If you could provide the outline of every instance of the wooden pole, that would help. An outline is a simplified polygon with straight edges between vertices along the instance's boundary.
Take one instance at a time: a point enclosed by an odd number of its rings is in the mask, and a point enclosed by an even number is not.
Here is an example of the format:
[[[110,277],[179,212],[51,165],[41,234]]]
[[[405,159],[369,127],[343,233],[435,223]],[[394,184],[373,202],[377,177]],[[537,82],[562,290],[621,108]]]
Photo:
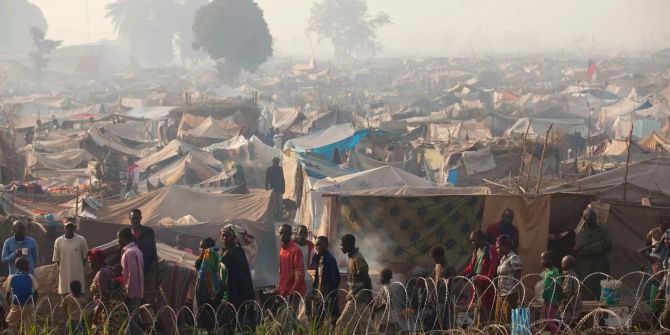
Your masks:
[[[540,166],[538,174],[538,180],[536,189],[536,193],[539,193],[541,185],[542,177],[543,161],[549,136],[549,134],[553,126],[552,122],[547,130],[543,146],[543,148],[540,161]]]
[[[525,131],[523,139],[523,151],[521,159],[521,162],[519,170],[518,180],[518,184],[520,187],[521,181],[520,183],[521,177],[523,172],[525,155],[527,150],[526,142],[528,133],[533,119],[529,119],[529,120],[526,131]]]
[[[526,179],[525,183],[524,188],[526,191],[524,192],[527,192],[530,180],[532,165],[534,155],[531,155],[529,165],[528,163],[528,167]],[[537,143],[535,143],[535,147],[534,147],[533,152],[534,154],[536,147],[537,149]],[[526,157],[522,158],[525,159],[525,158]]]
[[[629,133],[627,149],[627,157],[625,170],[623,195],[624,201],[627,201],[627,182],[629,169],[630,159],[631,144],[632,140],[633,128],[633,123],[631,123],[631,128]]]
[[[75,217],[79,216],[78,215],[79,203],[79,188],[77,184],[76,189],[76,193],[75,210]]]

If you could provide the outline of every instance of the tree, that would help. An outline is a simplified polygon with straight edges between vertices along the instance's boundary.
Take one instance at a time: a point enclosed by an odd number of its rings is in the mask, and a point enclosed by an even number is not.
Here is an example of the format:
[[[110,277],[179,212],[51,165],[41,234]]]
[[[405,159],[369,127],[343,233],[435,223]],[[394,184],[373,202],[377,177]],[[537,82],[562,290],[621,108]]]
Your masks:
[[[33,43],[36,49],[36,52],[31,52],[30,56],[34,64],[38,80],[41,80],[43,71],[46,67],[48,63],[46,56],[59,46],[61,45],[62,41],[52,40],[46,39],[45,36],[46,35],[45,31],[37,27],[31,27],[30,30],[30,34],[32,35]]]
[[[243,69],[252,73],[272,55],[272,39],[266,22],[263,16],[263,12],[253,0],[216,0],[198,9],[193,26],[193,30],[195,38],[194,48],[203,50],[208,53],[211,58],[218,61],[217,67],[222,77],[229,79],[236,79]]]
[[[36,27],[46,31],[47,28],[47,22],[40,8],[26,0],[0,0],[0,52],[9,52],[26,51],[30,49],[31,45],[30,27]]]
[[[180,15],[177,22],[176,43],[179,49],[180,58],[182,62],[190,61],[195,62],[206,58],[207,54],[202,51],[196,50],[194,49],[193,44],[195,39],[194,37],[193,26],[196,13],[199,8],[209,3],[209,0],[184,0],[180,5]]]
[[[172,61],[174,57],[173,42],[175,35],[175,25],[180,14],[178,3],[174,0],[117,0],[106,5],[106,18],[111,20],[119,37],[128,41],[132,55],[145,62],[162,64]]]
[[[307,31],[315,33],[319,40],[328,39],[332,42],[336,57],[348,59],[357,56],[373,56],[382,48],[377,39],[377,32],[380,27],[393,23],[387,13],[381,11],[372,17],[368,13],[367,0],[318,0],[311,7]]]

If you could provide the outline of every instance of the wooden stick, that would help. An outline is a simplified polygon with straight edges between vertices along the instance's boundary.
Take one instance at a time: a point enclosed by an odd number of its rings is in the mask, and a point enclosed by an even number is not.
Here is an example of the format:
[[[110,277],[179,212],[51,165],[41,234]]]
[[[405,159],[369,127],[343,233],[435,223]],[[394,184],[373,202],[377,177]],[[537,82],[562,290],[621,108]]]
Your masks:
[[[75,210],[75,217],[79,216],[78,215],[78,213],[79,203],[78,205],[79,199],[79,188],[77,184],[76,189],[76,193]]]
[[[545,138],[542,152],[540,162],[540,166],[538,174],[538,181],[536,189],[536,193],[539,193],[541,185],[542,177],[543,161],[547,144],[548,142],[549,134],[553,126],[552,122],[547,130]]]
[[[530,179],[531,172],[535,149],[537,148],[537,144],[536,142],[533,150],[533,154],[531,154],[530,161],[528,165],[528,167],[526,179],[524,187],[525,190],[528,190]],[[524,158],[521,159],[525,159],[525,156]]]
[[[518,186],[520,186],[520,182],[523,171],[524,165],[524,160],[527,148],[526,145],[527,136],[533,119],[529,119],[528,125],[523,138],[523,150],[521,162],[519,171],[518,180]]]
[[[627,201],[627,182],[629,169],[630,159],[630,155],[632,139],[633,129],[633,124],[635,123],[631,123],[631,128],[629,133],[627,151],[627,157],[625,170],[623,195],[624,201]]]

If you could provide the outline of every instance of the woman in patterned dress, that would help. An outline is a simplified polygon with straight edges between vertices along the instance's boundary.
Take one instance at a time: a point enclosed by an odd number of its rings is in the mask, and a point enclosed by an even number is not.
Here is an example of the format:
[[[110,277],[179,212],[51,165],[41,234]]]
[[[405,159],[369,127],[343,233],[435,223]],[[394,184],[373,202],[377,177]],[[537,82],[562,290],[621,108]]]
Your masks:
[[[116,279],[115,273],[113,268],[105,264],[106,256],[105,251],[94,249],[89,252],[88,261],[91,268],[95,274],[90,290],[93,299],[96,304],[93,315],[91,334],[97,335],[118,334],[126,326],[127,312],[125,308],[118,305],[123,304],[125,297],[125,293],[122,285]],[[108,317],[109,311],[112,314]]]

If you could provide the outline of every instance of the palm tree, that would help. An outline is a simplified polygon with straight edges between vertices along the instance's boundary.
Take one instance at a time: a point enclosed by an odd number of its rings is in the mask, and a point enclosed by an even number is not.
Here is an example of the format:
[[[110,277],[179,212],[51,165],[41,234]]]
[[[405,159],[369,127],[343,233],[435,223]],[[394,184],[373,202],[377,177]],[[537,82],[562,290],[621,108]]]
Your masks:
[[[174,0],[117,0],[106,5],[106,13],[105,17],[111,20],[119,37],[129,41],[132,54],[143,60],[155,63],[162,63],[172,60],[172,42],[176,32],[174,28],[176,18],[179,14],[179,8]]]

